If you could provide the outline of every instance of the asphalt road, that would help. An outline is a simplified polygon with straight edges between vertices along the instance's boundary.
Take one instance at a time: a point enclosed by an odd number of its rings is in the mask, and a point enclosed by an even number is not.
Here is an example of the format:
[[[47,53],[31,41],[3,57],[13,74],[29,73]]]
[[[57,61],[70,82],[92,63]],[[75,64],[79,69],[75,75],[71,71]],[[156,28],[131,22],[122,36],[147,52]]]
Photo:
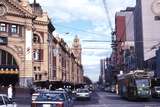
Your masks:
[[[140,101],[130,101],[123,99],[114,93],[98,92],[94,92],[90,101],[85,100],[83,101],[75,101],[74,107],[160,107],[160,99],[153,99],[153,98],[147,101],[142,100]]]
[[[160,99],[153,99],[153,98],[148,101],[128,101],[124,99],[123,99],[114,93],[109,93],[97,91],[92,94],[91,100],[87,101],[89,100],[81,100],[79,101],[75,100],[74,103],[74,107],[160,107]],[[16,102],[18,106],[16,107],[30,107],[31,103],[30,105],[31,98],[30,96],[26,96],[22,95],[24,96],[18,97],[16,98]]]

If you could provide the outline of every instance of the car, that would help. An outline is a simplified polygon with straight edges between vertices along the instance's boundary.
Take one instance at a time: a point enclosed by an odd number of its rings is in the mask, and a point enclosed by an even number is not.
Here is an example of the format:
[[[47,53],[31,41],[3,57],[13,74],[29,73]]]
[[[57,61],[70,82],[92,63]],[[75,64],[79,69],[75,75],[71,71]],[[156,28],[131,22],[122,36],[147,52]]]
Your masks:
[[[32,101],[35,100],[36,100],[37,96],[41,93],[35,92],[37,93],[33,93],[32,96]]]
[[[8,98],[6,94],[0,94],[0,107],[17,107],[16,103],[12,101]]]
[[[31,107],[42,107],[40,106],[45,107],[73,107],[73,101],[67,93],[63,91],[49,91],[45,92],[41,92],[37,97],[35,100],[32,100],[32,104]]]
[[[152,92],[152,96],[155,97],[159,97],[160,99],[160,86],[155,86],[154,88],[153,86]]]
[[[86,99],[90,100],[91,98],[91,94],[89,90],[87,89],[78,89],[76,93],[76,99]]]

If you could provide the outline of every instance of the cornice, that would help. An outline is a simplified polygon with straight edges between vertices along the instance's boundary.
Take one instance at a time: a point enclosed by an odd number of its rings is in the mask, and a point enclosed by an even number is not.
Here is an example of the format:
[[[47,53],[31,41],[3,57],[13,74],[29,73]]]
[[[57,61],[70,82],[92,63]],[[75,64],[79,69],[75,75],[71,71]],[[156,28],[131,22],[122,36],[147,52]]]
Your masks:
[[[20,5],[18,4],[19,3],[12,0],[5,0],[9,2],[8,3],[12,4],[11,5],[17,9],[18,9],[21,14],[12,12],[12,10],[8,10],[7,12],[9,15],[13,15],[16,16],[29,18],[34,19],[35,17],[33,14],[26,10]]]
[[[34,20],[33,22],[34,24],[43,25],[48,25],[50,23],[48,22],[40,21]]]

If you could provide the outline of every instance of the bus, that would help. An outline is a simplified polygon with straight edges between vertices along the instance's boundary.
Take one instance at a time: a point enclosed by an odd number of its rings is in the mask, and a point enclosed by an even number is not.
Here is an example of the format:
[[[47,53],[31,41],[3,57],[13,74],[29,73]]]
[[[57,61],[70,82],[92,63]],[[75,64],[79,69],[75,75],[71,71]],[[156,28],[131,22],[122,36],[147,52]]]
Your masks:
[[[144,98],[142,99],[147,99],[151,98],[151,77],[148,72],[146,72],[143,70],[138,70],[125,74],[121,74],[117,75],[118,92],[119,95],[124,98],[129,99],[135,99],[140,98],[140,99]]]

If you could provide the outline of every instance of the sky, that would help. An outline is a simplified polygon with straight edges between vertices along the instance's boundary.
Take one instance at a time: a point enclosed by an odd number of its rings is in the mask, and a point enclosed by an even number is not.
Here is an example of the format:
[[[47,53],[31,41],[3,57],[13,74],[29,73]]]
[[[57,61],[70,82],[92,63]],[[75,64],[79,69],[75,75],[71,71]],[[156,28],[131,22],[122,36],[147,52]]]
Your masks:
[[[72,42],[76,35],[80,38],[82,49],[82,64],[84,68],[84,75],[88,77],[94,82],[98,81],[100,73],[100,59],[103,59],[107,57],[110,57],[112,51],[111,46],[111,27],[109,26],[109,22],[104,8],[103,1],[104,0],[35,0],[39,3],[40,3],[43,8],[45,12],[47,12],[52,21],[53,24],[56,29],[54,32],[59,33],[60,37],[64,39],[69,46],[71,46]],[[107,7],[108,9],[111,22],[112,28],[114,28],[115,13],[121,10],[123,10],[127,8],[125,7],[135,6],[135,1],[137,0],[106,0]],[[94,40],[97,42],[89,42],[86,40]],[[29,0],[32,4],[33,0]],[[68,33],[70,34],[65,34]]]

